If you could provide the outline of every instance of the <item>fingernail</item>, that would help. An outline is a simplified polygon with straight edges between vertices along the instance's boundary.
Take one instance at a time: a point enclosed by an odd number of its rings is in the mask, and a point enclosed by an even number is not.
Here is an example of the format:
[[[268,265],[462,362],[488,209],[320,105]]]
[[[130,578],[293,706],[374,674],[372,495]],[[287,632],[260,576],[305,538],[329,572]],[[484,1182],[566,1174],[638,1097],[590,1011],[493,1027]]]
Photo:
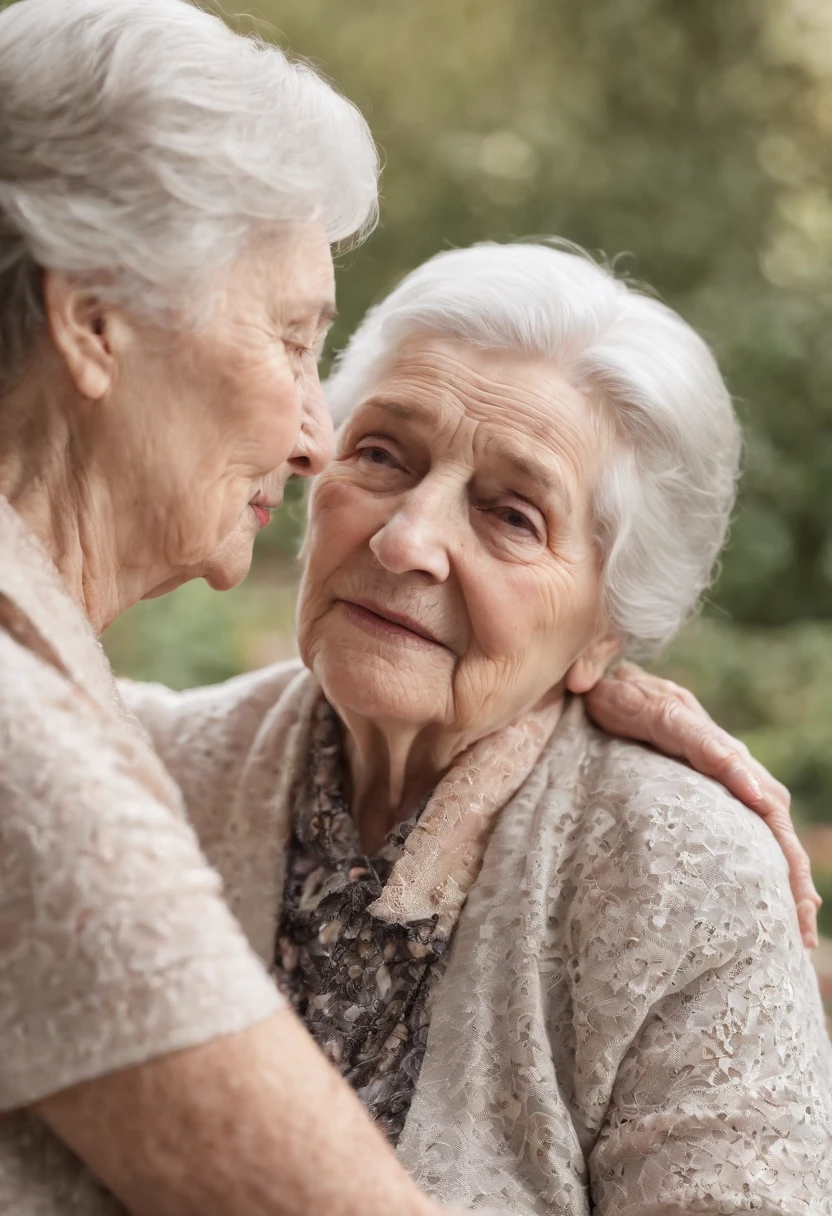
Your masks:
[[[743,770],[743,774],[747,783],[747,787],[753,800],[761,800],[763,796],[763,791],[760,782],[747,770]]]

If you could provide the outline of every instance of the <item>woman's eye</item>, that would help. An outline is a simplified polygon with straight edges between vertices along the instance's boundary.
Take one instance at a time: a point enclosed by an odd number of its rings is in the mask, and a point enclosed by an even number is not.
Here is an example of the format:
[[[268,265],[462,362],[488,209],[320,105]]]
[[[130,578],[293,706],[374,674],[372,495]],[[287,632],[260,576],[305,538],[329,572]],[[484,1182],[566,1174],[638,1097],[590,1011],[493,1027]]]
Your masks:
[[[369,446],[358,449],[357,456],[365,462],[378,466],[385,467],[394,468],[398,467],[398,463],[392,455],[386,449],[376,446]]]
[[[291,358],[297,363],[304,363],[309,356],[314,355],[314,349],[299,343],[284,340],[284,346]]]
[[[497,516],[511,528],[520,531],[524,531],[532,536],[537,536],[537,531],[531,520],[522,512],[515,508],[499,508],[496,512]]]

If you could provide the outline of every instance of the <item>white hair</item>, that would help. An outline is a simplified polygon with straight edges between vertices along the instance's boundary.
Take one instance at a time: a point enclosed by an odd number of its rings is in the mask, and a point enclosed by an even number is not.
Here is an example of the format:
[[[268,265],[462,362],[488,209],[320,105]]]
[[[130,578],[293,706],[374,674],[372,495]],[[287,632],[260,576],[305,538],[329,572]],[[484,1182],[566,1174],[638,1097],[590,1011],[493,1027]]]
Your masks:
[[[148,311],[197,298],[199,284],[231,263],[249,237],[292,221],[320,220],[332,244],[364,236],[376,223],[378,160],[370,132],[359,111],[305,64],[291,61],[279,50],[258,39],[233,33],[220,19],[184,0],[23,0],[0,12],[0,382],[22,358],[44,319],[40,284],[44,268],[76,275]]]
[[[415,335],[445,337],[483,348],[513,351],[552,362],[604,417],[616,438],[615,455],[594,489],[595,537],[603,558],[605,604],[609,620],[630,653],[647,654],[666,644],[692,612],[712,577],[718,553],[724,543],[735,496],[742,440],[730,397],[710,349],[694,330],[666,305],[618,279],[573,245],[487,243],[439,254],[408,275],[366,318],[338,359],[326,390],[336,420],[341,422],[374,386],[397,350]]]

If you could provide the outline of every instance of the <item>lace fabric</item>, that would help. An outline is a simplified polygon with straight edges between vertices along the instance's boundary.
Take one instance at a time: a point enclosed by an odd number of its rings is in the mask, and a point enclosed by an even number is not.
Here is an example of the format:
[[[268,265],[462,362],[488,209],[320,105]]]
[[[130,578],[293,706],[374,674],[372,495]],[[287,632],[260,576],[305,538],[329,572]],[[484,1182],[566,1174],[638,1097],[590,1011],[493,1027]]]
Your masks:
[[[612,739],[590,725],[575,699],[551,735],[552,722],[519,724],[470,753],[438,787],[397,862],[373,913],[403,923],[424,913],[459,915],[446,972],[435,990],[424,1061],[397,1152],[424,1190],[459,1208],[524,1216],[664,1216],[702,1212],[708,1216],[829,1216],[832,1211],[832,1067],[815,978],[800,939],[784,860],[767,828],[716,784],[645,748]],[[291,663],[220,688],[177,696],[161,689],[125,690],[179,784],[208,855],[221,870],[233,906],[246,906],[246,931],[271,954],[280,911],[290,808],[305,767],[310,725],[320,693],[312,677]]]
[[[766,829],[718,786],[649,751],[607,738],[590,726],[575,702],[533,775],[501,817],[459,923],[445,980],[436,995],[426,1057],[398,1152],[422,1187],[450,1203],[528,1214],[647,1216],[674,1213],[762,1213],[766,1216],[826,1216],[832,1209],[832,1068],[817,986],[800,939],[783,859]]]

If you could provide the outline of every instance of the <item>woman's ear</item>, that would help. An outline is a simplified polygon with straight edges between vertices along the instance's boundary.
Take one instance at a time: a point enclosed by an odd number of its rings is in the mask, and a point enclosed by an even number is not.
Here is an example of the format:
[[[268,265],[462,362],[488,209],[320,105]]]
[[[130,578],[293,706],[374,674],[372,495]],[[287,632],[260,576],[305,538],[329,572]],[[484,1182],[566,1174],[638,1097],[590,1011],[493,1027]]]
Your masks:
[[[579,695],[588,692],[603,676],[610,663],[619,657],[622,651],[621,640],[617,635],[606,635],[592,642],[582,653],[567,671],[565,678],[565,684],[568,690],[574,694]]]
[[[99,400],[106,395],[112,384],[115,372],[114,362],[108,336],[108,319],[106,310],[89,290],[84,289],[65,275],[47,270],[44,274],[43,289],[46,318],[54,346],[62,357],[75,387],[82,396],[89,400]]]

